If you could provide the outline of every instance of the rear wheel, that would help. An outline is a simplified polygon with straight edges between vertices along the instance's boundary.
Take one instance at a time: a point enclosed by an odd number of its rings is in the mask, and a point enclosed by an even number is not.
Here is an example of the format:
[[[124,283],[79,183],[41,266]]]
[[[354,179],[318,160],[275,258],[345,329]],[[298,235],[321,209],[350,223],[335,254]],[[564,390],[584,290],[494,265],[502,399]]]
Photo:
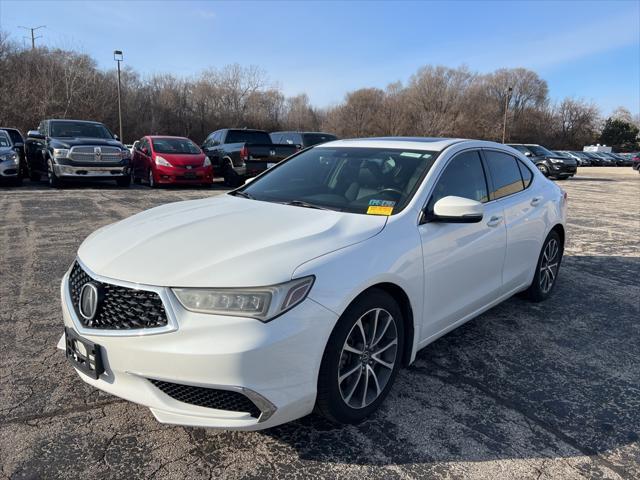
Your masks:
[[[563,246],[557,231],[551,231],[547,237],[543,245],[536,268],[535,276],[532,283],[526,292],[530,300],[537,302],[542,301],[549,297],[555,286],[563,254]]]
[[[240,186],[244,184],[244,180],[233,168],[229,160],[229,162],[225,164],[223,172],[224,184],[230,187],[235,188]]]
[[[384,291],[375,289],[368,292],[357,299],[342,315],[330,337],[324,353],[319,376],[316,410],[331,421],[339,423],[358,423],[377,410],[390,390],[397,374],[402,357],[404,334],[402,312],[393,298]]]

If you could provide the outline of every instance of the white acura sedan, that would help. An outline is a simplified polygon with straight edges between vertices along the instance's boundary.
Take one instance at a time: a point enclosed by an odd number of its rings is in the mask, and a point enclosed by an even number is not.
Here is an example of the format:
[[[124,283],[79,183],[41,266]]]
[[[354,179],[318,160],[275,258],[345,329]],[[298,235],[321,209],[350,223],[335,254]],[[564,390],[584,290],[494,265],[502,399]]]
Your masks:
[[[378,409],[391,388],[399,368],[412,362],[418,350],[465,322],[518,292],[526,292],[533,301],[545,300],[554,289],[565,243],[566,195],[519,152],[504,145],[482,141],[428,138],[378,138],[330,142],[298,153],[233,192],[211,198],[167,204],[97,230],[84,241],[61,286],[65,332],[59,344],[84,381],[107,392],[149,407],[159,421],[185,425],[252,430],[271,427],[317,411],[336,422],[357,423]]]

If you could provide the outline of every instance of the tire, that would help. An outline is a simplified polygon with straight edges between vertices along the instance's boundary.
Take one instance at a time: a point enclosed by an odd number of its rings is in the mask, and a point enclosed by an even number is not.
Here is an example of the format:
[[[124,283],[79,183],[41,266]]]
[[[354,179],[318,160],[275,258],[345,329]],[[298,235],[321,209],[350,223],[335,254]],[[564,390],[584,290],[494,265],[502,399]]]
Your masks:
[[[223,172],[224,184],[230,187],[235,188],[244,185],[244,180],[232,167],[230,163],[225,164]]]
[[[141,184],[142,182],[141,178],[135,176],[134,170],[132,167],[131,172],[131,182],[135,184]]]
[[[324,352],[319,375],[316,405],[316,412],[333,422],[352,424],[359,423],[378,409],[392,387],[401,363],[403,353],[404,329],[402,313],[397,303],[389,294],[382,290],[372,289],[355,300],[340,317],[330,337]]]
[[[53,163],[51,159],[47,159],[47,169],[48,183],[50,187],[58,189],[62,188],[64,186],[62,181],[56,176],[55,171],[53,167]]]
[[[545,177],[549,177],[549,172],[548,168],[544,165],[543,164],[539,164],[537,165],[536,165],[538,169]]]
[[[543,244],[536,267],[536,271],[532,283],[526,291],[528,298],[534,302],[539,302],[544,300],[550,296],[555,286],[562,259],[564,246],[562,244],[559,236],[556,231],[551,231]],[[555,254],[553,246],[554,241],[556,246]],[[551,259],[547,259],[551,254]],[[550,285],[546,282],[550,280]],[[555,268],[551,267],[555,264]]]
[[[124,187],[122,188],[129,187],[131,183],[131,177],[130,175],[126,175],[128,176],[116,179],[116,183],[118,187]]]
[[[154,178],[153,171],[152,169],[149,169],[148,178],[147,177],[148,183],[150,188],[157,188],[157,185]]]

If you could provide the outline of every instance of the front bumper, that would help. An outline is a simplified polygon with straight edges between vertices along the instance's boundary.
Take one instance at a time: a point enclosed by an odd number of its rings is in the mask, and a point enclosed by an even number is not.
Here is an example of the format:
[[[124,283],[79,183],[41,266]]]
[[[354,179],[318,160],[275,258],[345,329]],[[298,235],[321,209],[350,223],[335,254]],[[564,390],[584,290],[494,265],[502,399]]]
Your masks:
[[[174,167],[156,166],[156,175],[158,184],[209,184],[213,182],[213,169],[211,166],[203,167],[198,167],[189,169],[182,167]]]
[[[10,178],[12,179],[17,177],[19,172],[18,173],[19,167],[19,162],[12,160],[6,160],[1,162],[0,163],[0,177]]]
[[[85,329],[79,322],[69,296],[68,273],[63,277],[61,289],[64,326],[73,329],[88,340],[100,345],[105,372],[96,380],[77,370],[82,380],[104,391],[148,407],[160,422],[185,425],[244,430],[257,430],[267,428],[299,418],[311,412],[315,403],[318,373],[326,342],[337,319],[335,314],[309,298],[291,310],[266,324],[254,319],[208,315],[186,311],[168,289],[164,290],[165,307],[175,321],[174,329],[165,333],[147,334],[142,330],[99,331]],[[158,380],[178,384],[241,392],[263,412],[257,419],[247,413],[202,407],[176,400],[156,387],[150,380]],[[64,338],[57,346],[64,350]],[[121,285],[127,282],[105,280]]]
[[[60,178],[114,178],[129,176],[129,166],[81,166],[56,164],[54,167],[55,174]]]
[[[569,165],[562,163],[557,163],[549,162],[550,170],[550,174],[555,176],[556,175],[574,175],[577,171],[577,165]]]

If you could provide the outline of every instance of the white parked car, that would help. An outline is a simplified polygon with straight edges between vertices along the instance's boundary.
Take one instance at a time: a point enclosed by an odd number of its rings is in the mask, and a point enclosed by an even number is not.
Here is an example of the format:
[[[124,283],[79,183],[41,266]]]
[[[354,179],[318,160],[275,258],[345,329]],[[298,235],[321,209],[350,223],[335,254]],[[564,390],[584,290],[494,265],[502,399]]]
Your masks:
[[[484,141],[418,138],[384,138],[334,141],[300,152],[230,194],[161,206],[100,229],[86,238],[61,285],[65,334],[59,343],[84,381],[107,392],[149,407],[159,422],[255,431],[302,417],[316,409],[333,421],[358,423],[377,409],[389,392],[399,368],[414,361],[416,352],[446,333],[522,290],[534,301],[544,300],[554,289],[565,243],[566,194],[543,176],[527,158],[508,146]]]

